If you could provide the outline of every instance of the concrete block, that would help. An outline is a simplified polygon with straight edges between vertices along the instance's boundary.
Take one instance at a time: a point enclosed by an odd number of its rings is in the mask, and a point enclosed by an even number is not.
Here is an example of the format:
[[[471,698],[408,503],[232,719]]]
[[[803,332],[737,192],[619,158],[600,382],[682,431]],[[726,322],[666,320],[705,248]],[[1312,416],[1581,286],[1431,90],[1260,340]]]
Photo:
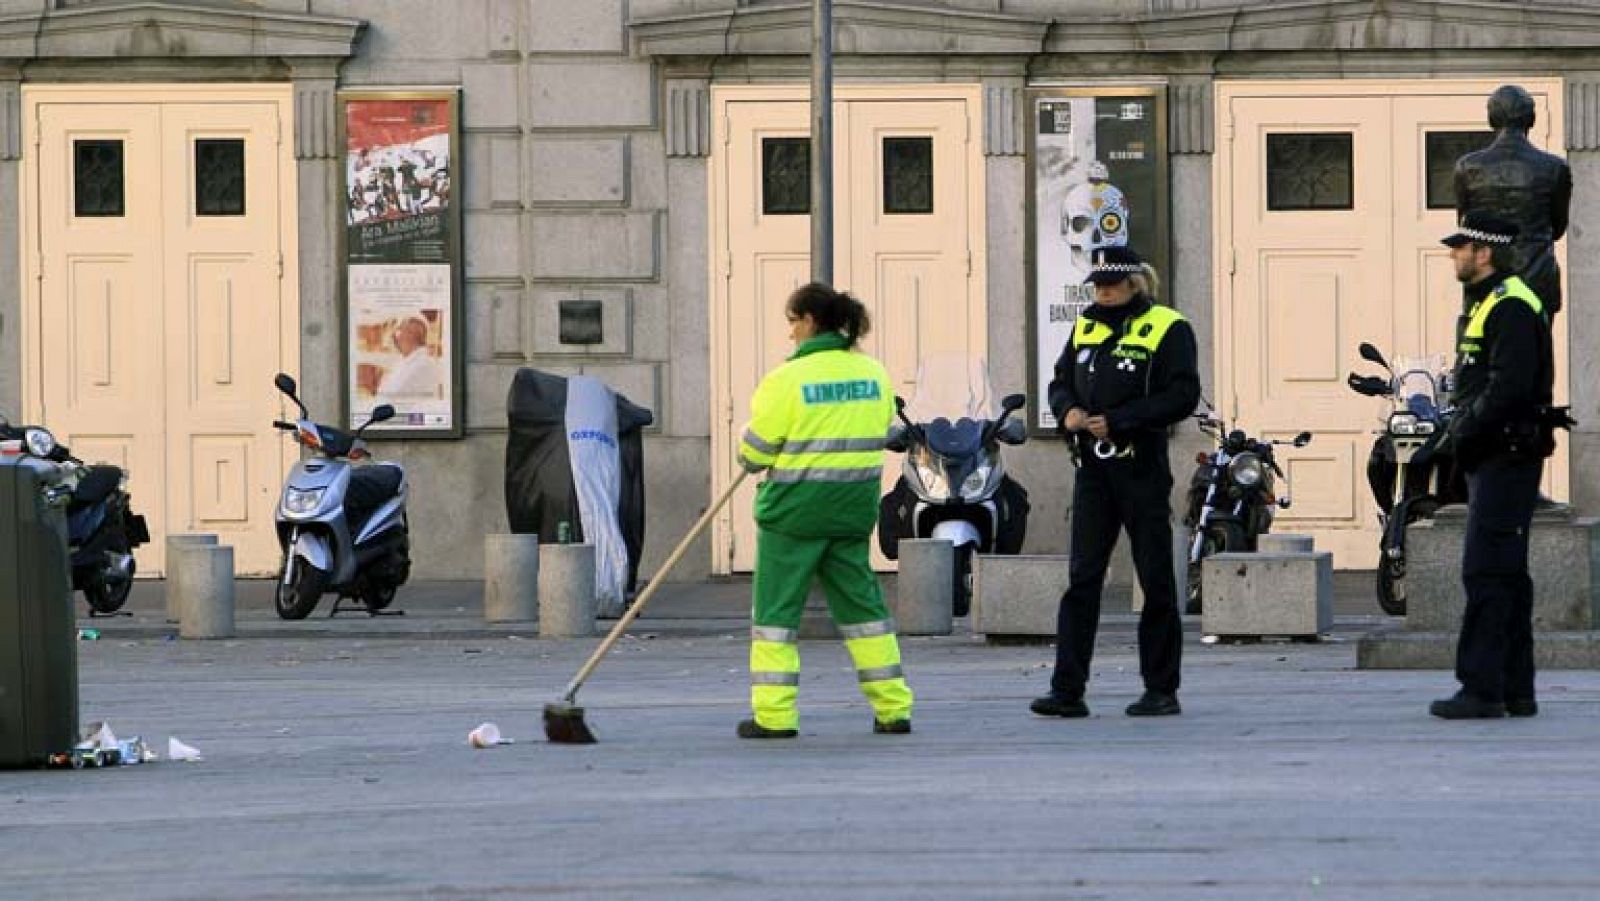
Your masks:
[[[1562,507],[1536,512],[1530,535],[1529,567],[1534,583],[1534,631],[1586,631],[1600,628],[1600,581],[1600,520],[1573,517],[1570,508]],[[1453,632],[1459,629],[1465,606],[1465,590],[1460,577],[1467,509],[1464,505],[1442,508],[1431,522],[1412,525],[1407,542],[1407,629],[1421,632]]]
[[[580,138],[548,137],[529,141],[530,203],[535,206],[577,206],[596,205],[623,206],[629,202],[629,137]]]
[[[540,548],[538,535],[497,533],[485,535],[484,612],[486,622],[527,622],[537,619]]]
[[[528,17],[528,50],[533,53],[621,53],[625,51],[624,0],[530,0],[531,6]]]
[[[592,60],[530,63],[525,78],[530,86],[529,117],[533,128],[598,129],[649,128],[654,126],[656,111],[656,85],[651,64],[636,62],[596,62]]]
[[[1230,636],[1315,636],[1332,629],[1332,553],[1223,553],[1202,561],[1202,575],[1205,591],[1202,631],[1207,634]]]
[[[234,552],[232,546],[196,543],[176,545],[176,554],[167,560],[169,571],[179,573],[183,588],[180,612],[180,636],[185,639],[221,639],[234,637],[235,631]]]
[[[1357,648],[1357,669],[1436,670],[1454,671],[1458,632],[1420,632],[1405,628],[1389,628],[1367,634],[1359,640]],[[1536,633],[1534,652],[1536,670],[1600,670],[1600,631],[1559,631]]]
[[[974,562],[974,594],[971,618],[971,631],[987,635],[1056,636],[1059,603],[1069,583],[1068,557],[1062,556],[980,556]]]
[[[532,277],[544,280],[579,280],[646,281],[655,279],[659,271],[659,239],[660,217],[656,212],[634,212],[536,213],[529,217],[533,250]]]
[[[209,533],[195,533],[191,534],[172,534],[167,536],[165,542],[165,551],[166,569],[164,590],[165,598],[165,615],[167,623],[176,624],[181,623],[182,600],[189,589],[186,580],[187,572],[176,565],[176,555],[183,547],[198,546],[216,546],[218,542],[218,535]]]
[[[517,129],[519,112],[518,77],[521,68],[515,63],[463,63],[461,71],[462,128],[467,131],[486,129]]]
[[[921,539],[908,539],[900,541],[897,589],[891,606],[900,635],[948,635],[952,632],[954,555],[952,543],[946,540]]]
[[[1269,533],[1258,537],[1257,542],[1257,551],[1264,553],[1314,553],[1314,537],[1310,535]]]
[[[586,544],[545,544],[540,546],[538,589],[539,615],[539,630],[541,637],[572,638],[594,635],[598,607],[595,582],[595,546]]]

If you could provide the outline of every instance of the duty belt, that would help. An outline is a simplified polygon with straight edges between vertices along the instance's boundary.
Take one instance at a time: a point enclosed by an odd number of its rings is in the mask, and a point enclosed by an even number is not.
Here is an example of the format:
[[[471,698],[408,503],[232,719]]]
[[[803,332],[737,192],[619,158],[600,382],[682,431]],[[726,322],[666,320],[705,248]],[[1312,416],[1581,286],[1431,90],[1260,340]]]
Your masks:
[[[1102,461],[1134,459],[1135,451],[1132,442],[1120,445],[1106,437],[1095,440],[1090,449],[1095,458]],[[1081,468],[1082,464],[1082,452],[1079,436],[1075,435],[1069,443],[1069,450],[1074,467]]]

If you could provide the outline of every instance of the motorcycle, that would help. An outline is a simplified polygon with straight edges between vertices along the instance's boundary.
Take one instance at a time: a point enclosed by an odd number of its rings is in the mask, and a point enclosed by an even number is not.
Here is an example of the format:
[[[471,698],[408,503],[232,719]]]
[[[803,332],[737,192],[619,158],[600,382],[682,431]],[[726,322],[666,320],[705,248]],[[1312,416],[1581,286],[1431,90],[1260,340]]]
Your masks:
[[[1379,507],[1380,551],[1376,577],[1378,604],[1387,615],[1402,616],[1407,612],[1405,534],[1411,524],[1431,518],[1441,505],[1466,501],[1464,488],[1454,471],[1453,459],[1438,447],[1447,432],[1452,411],[1440,402],[1447,394],[1449,377],[1441,354],[1417,361],[1398,357],[1392,367],[1375,345],[1363,342],[1358,349],[1362,358],[1385,368],[1388,378],[1350,373],[1346,384],[1362,396],[1388,398],[1391,408],[1369,455],[1367,470],[1369,483]]]
[[[408,486],[403,468],[397,464],[373,462],[362,436],[369,426],[393,418],[395,410],[387,403],[374,409],[369,420],[353,433],[311,421],[292,377],[279,373],[275,379],[276,388],[298,406],[301,418],[294,422],[274,421],[274,428],[294,433],[295,442],[312,453],[295,464],[288,475],[275,517],[283,561],[275,596],[276,613],[285,620],[302,620],[310,614],[325,592],[336,592],[340,601],[353,598],[375,617],[386,609],[409,576]],[[340,612],[336,601],[332,614]]]
[[[137,568],[133,549],[151,540],[145,519],[131,510],[131,497],[126,490],[127,472],[113,465],[91,465],[72,455],[68,447],[58,443],[51,432],[41,427],[14,427],[0,416],[0,440],[20,442],[19,451],[60,465],[64,476],[59,491],[70,492],[66,506],[72,589],[83,593],[92,616],[110,616],[119,613],[129,597]]]
[[[1190,530],[1187,582],[1186,613],[1199,615],[1203,610],[1203,559],[1221,553],[1254,552],[1260,535],[1270,532],[1276,509],[1288,509],[1292,503],[1288,490],[1278,496],[1275,482],[1286,477],[1275,458],[1275,446],[1305,447],[1312,440],[1311,432],[1301,432],[1291,441],[1279,440],[1261,441],[1236,428],[1230,430],[1224,421],[1209,413],[1199,417],[1201,430],[1212,436],[1218,444],[1214,450],[1196,454],[1196,469],[1191,477],[1184,523]]]
[[[902,475],[880,505],[879,546],[888,559],[897,559],[900,538],[925,538],[949,540],[955,551],[952,586],[953,616],[965,616],[970,612],[973,556],[980,553],[1018,554],[1025,537],[1028,506],[1026,490],[1007,475],[999,445],[1022,445],[1027,439],[1025,423],[1010,417],[1027,402],[1022,394],[1006,396],[996,417],[987,374],[981,362],[964,359],[925,362],[918,375],[918,391],[910,404],[896,396],[898,422],[891,427],[885,449],[904,455]]]

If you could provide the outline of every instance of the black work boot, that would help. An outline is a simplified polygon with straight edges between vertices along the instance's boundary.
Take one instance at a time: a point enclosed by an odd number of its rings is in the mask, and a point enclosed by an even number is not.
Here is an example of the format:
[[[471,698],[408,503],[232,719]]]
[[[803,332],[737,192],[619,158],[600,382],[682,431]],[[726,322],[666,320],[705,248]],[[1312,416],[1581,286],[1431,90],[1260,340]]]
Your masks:
[[[1125,712],[1129,716],[1138,717],[1179,715],[1182,711],[1176,695],[1147,690],[1143,694],[1140,699],[1127,707]]]
[[[749,719],[739,722],[736,733],[740,739],[791,739],[797,737],[798,733],[797,729],[769,729],[762,726],[753,719]]]
[[[912,730],[911,719],[907,718],[888,722],[874,720],[873,730],[874,734],[911,734]]]
[[[1505,706],[1508,716],[1521,718],[1538,716],[1538,704],[1534,698],[1518,698],[1516,699],[1507,699]]]
[[[1031,712],[1039,716],[1069,718],[1082,718],[1090,716],[1090,711],[1081,697],[1071,697],[1055,693],[1052,693],[1038,698],[1031,702],[1030,707]]]
[[[1504,703],[1481,699],[1463,690],[1450,697],[1433,701],[1429,709],[1430,714],[1436,717],[1450,720],[1488,718],[1500,718],[1506,715],[1507,709]]]

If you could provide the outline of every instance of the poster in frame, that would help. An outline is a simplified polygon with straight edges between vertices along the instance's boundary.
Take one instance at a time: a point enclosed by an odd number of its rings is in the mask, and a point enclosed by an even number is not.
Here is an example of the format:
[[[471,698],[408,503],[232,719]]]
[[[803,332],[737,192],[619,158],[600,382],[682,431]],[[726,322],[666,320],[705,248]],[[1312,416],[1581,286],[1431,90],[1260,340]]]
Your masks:
[[[396,418],[368,429],[373,437],[460,438],[464,432],[464,355],[461,307],[462,253],[459,134],[459,93],[456,89],[340,92],[338,99],[340,174],[338,182],[340,286],[344,324],[343,403],[347,428],[365,424],[373,408],[386,402],[396,409]]]
[[[1162,85],[1118,86],[1038,86],[1027,90],[1027,239],[1030,432],[1037,437],[1057,436],[1056,421],[1046,398],[1056,360],[1070,337],[1078,313],[1093,302],[1092,286],[1085,285],[1091,251],[1102,246],[1131,246],[1156,269],[1163,283],[1169,283],[1170,223],[1166,90]]]

